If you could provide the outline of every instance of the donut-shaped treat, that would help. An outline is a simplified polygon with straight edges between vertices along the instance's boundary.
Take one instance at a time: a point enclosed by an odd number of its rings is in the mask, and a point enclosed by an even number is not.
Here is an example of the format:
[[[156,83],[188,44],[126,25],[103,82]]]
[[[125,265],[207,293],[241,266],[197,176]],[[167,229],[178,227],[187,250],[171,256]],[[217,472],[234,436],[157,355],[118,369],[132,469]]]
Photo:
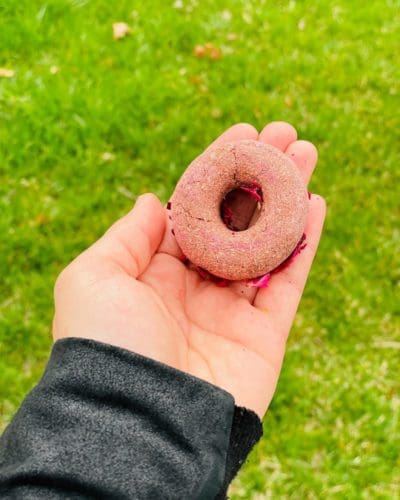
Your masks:
[[[258,141],[242,140],[210,148],[191,163],[177,184],[171,203],[171,217],[176,240],[186,257],[195,265],[221,278],[229,280],[251,279],[268,273],[277,267],[292,253],[302,236],[306,222],[309,203],[307,189],[299,170],[289,157],[275,147]],[[245,230],[235,230],[229,222],[229,213],[224,212],[224,204],[234,190],[249,191],[258,202],[258,219]]]

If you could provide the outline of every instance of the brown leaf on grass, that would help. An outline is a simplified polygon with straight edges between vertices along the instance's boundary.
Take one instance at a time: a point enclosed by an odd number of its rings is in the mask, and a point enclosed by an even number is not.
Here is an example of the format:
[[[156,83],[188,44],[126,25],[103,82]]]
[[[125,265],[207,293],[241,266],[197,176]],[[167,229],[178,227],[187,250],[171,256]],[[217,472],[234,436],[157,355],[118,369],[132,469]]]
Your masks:
[[[197,45],[194,50],[194,55],[199,58],[201,58],[205,56],[206,55],[206,51],[203,45]]]
[[[109,57],[101,61],[102,64],[106,66],[111,67],[114,65],[114,60],[111,58]]]
[[[15,73],[14,70],[13,70],[6,68],[0,68],[0,78],[10,78],[14,77]]]
[[[220,59],[222,55],[222,53],[221,49],[217,47],[213,44],[208,42],[204,46],[207,56],[211,59],[215,59],[213,60]]]
[[[212,118],[217,119],[221,118],[223,113],[221,109],[219,108],[214,108],[213,110],[212,108],[211,114]]]
[[[204,81],[203,77],[200,75],[189,75],[188,77],[188,81],[196,87],[199,91],[203,93],[207,93],[208,92],[208,88]]]
[[[189,75],[188,80],[195,85],[198,85],[202,83],[203,81],[203,79],[201,75]]]
[[[41,226],[45,224],[49,221],[49,218],[44,213],[40,213],[36,215],[35,221],[36,225]]]
[[[218,60],[219,59],[222,57],[222,53],[221,49],[217,48],[218,47],[214,47],[210,50],[210,54],[209,57],[214,60]]]
[[[221,58],[222,57],[222,53],[221,49],[209,42],[208,42],[203,45],[196,45],[196,46],[193,53],[195,57],[202,58],[208,58],[213,60],[217,60]]]
[[[293,99],[288,95],[284,97],[284,102],[287,107],[292,108],[293,106]]]
[[[116,22],[112,24],[113,30],[113,36],[114,40],[118,40],[123,38],[127,36],[130,32],[130,29],[128,25],[124,22]]]

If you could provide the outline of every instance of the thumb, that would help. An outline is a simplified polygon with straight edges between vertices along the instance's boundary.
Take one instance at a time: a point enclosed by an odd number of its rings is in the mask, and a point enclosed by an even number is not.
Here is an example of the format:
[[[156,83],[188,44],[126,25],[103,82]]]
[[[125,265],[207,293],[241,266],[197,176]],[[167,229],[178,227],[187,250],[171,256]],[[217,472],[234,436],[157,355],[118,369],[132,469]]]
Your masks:
[[[164,235],[166,222],[164,209],[159,200],[154,194],[149,193],[140,196],[137,200],[135,206],[130,212],[115,223],[109,229],[87,252],[93,251],[98,256],[113,262],[119,266],[126,272],[135,278],[144,272],[158,248]]]

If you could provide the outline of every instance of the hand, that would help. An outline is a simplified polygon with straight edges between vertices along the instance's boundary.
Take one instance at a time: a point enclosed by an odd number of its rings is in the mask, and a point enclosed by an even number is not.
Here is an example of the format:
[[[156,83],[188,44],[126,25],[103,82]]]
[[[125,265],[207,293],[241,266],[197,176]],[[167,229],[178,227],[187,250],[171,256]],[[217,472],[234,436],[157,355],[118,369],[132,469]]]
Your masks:
[[[139,197],[133,210],[117,222],[93,245],[74,260],[59,276],[55,289],[55,315],[53,325],[53,338],[76,337],[88,338],[121,347],[159,361],[207,381],[231,393],[237,405],[246,407],[263,416],[272,398],[280,371],[288,335],[320,237],[325,213],[325,205],[322,197],[311,195],[308,223],[306,227],[307,245],[289,267],[273,275],[267,288],[257,290],[236,282],[223,289],[208,281],[203,281],[196,272],[187,268],[180,260],[181,253],[171,233],[166,210],[154,195],[147,194]],[[275,122],[266,126],[260,134],[250,125],[240,124],[231,127],[210,146],[240,139],[257,139],[276,146],[292,158],[308,182],[317,161],[316,148],[309,142],[296,140],[297,134],[293,127],[283,122]]]

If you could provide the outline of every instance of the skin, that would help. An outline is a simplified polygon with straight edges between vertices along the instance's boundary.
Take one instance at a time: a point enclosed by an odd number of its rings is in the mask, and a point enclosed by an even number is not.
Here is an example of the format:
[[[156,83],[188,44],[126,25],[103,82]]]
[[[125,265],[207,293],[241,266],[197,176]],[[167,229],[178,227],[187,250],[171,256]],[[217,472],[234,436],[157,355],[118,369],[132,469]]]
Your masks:
[[[247,288],[242,282],[236,282],[225,288],[220,288],[211,282],[202,280],[197,273],[185,267],[180,260],[181,252],[171,234],[167,212],[158,199],[151,193],[138,198],[135,206],[128,214],[118,221],[95,243],[80,255],[60,274],[55,287],[55,314],[53,324],[53,335],[55,340],[67,337],[80,337],[92,339],[124,348],[164,363],[218,386],[233,395],[236,404],[253,410],[262,418],[270,404],[278,379],[284,355],[286,342],[321,235],[325,213],[325,201],[318,195],[311,195],[308,221],[306,226],[307,246],[288,268],[273,275],[266,289]],[[282,122],[272,122],[259,133],[249,124],[237,124],[226,131],[211,146],[241,139],[257,139],[276,146],[290,156],[308,183],[317,161],[317,150],[310,142],[297,140],[296,130],[289,124]]]

